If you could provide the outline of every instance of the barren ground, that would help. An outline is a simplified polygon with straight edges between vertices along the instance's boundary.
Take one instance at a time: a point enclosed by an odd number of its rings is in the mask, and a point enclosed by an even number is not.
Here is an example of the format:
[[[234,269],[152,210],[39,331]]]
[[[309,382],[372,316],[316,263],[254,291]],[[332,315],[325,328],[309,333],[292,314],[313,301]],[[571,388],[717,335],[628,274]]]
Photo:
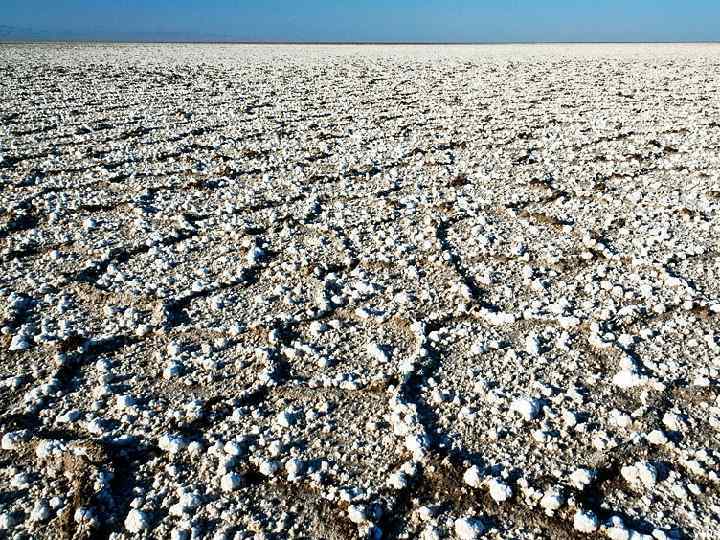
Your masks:
[[[0,45],[0,536],[11,538],[409,538],[512,538],[711,539],[720,535],[720,46],[686,45],[363,47],[350,46],[72,45]]]

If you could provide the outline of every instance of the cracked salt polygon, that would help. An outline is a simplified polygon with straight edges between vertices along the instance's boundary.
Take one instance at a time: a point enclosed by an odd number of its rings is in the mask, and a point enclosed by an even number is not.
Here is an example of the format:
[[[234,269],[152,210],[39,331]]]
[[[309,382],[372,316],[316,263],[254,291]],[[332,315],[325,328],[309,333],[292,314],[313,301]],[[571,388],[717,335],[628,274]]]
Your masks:
[[[243,480],[242,476],[234,472],[228,472],[222,476],[220,485],[223,492],[231,492],[236,490],[240,488],[242,484]]]
[[[598,519],[595,513],[591,511],[586,511],[578,510],[575,514],[573,520],[573,525],[575,529],[583,533],[591,533],[597,530],[599,525]]]
[[[492,499],[497,503],[501,503],[506,501],[512,497],[512,488],[508,485],[503,482],[496,480],[498,479],[492,478],[488,483],[489,492]]]
[[[463,517],[455,520],[454,525],[455,533],[459,540],[476,540],[484,534],[486,530],[484,523],[479,518],[471,518]]]
[[[468,485],[475,488],[479,488],[482,484],[483,480],[483,477],[478,466],[477,465],[473,465],[465,471],[463,477],[463,481]]]
[[[537,417],[541,410],[541,405],[540,401],[536,399],[518,398],[513,401],[510,406],[510,411],[517,413],[527,421],[529,421]]]
[[[131,533],[136,534],[149,528],[150,524],[150,520],[146,513],[134,508],[127,514],[124,524],[125,528]]]

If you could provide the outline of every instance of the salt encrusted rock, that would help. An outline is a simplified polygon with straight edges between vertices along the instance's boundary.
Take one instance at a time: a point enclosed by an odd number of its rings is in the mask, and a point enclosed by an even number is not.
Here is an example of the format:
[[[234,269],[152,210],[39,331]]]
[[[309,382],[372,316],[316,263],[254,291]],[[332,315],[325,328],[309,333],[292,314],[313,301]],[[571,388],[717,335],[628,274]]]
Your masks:
[[[144,530],[150,529],[150,519],[146,513],[136,509],[132,509],[127,515],[124,522],[124,525],[127,531],[134,534],[137,534]]]
[[[463,517],[455,520],[454,525],[455,534],[459,540],[475,540],[481,537],[485,533],[486,529],[485,525],[480,519],[476,518]]]
[[[518,398],[513,401],[510,406],[510,410],[516,413],[527,421],[533,420],[540,414],[541,408],[540,400],[524,398]]]

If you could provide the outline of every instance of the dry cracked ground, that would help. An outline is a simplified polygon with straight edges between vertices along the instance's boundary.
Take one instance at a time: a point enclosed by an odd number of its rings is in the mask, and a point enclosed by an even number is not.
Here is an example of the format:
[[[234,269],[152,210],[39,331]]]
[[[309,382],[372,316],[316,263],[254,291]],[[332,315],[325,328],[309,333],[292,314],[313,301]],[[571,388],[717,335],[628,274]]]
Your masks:
[[[711,539],[720,534],[720,47],[702,45],[399,47],[105,45],[1,45],[0,51],[0,536],[10,538],[334,539],[357,538],[509,538]]]

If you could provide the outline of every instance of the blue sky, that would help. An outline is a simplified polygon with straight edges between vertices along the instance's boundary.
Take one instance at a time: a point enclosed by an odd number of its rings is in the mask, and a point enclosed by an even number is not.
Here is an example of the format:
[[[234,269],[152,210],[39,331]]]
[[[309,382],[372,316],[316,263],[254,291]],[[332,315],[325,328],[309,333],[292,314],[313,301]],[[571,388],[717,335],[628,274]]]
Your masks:
[[[423,42],[626,41],[720,41],[720,0],[394,0],[357,0],[353,1],[301,0],[0,0],[0,40],[23,39],[80,39],[189,41],[374,41]]]

